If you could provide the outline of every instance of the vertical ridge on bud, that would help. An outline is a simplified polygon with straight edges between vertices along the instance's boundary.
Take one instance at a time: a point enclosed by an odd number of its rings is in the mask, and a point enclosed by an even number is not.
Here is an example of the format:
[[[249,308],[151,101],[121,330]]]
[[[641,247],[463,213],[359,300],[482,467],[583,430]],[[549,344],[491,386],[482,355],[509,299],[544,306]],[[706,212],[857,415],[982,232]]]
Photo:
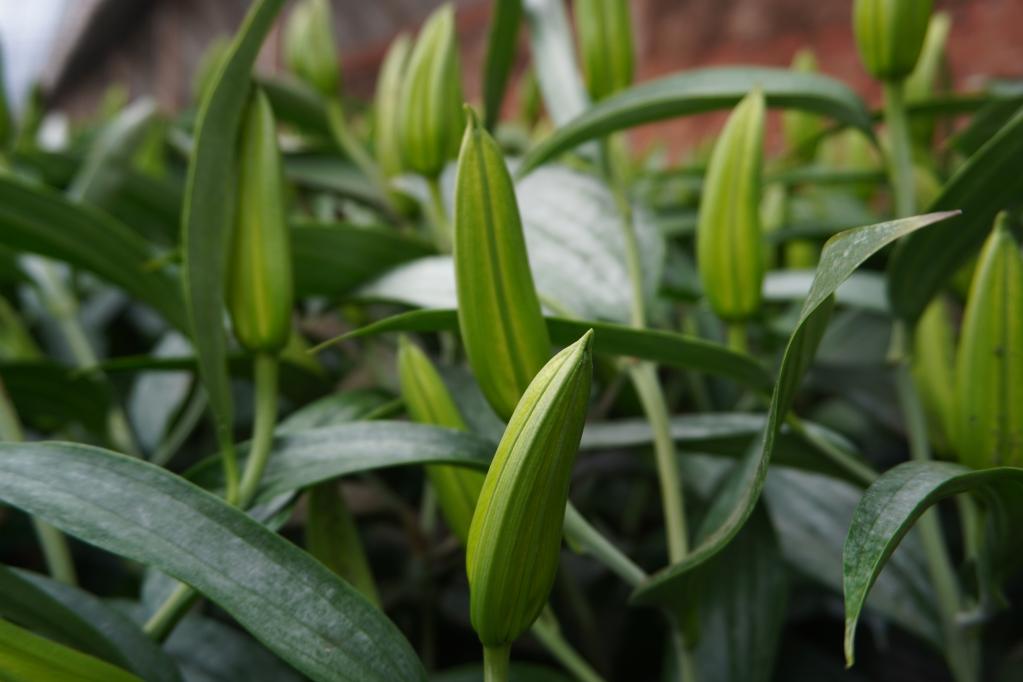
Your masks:
[[[242,117],[237,164],[237,183],[235,219],[228,265],[226,299],[236,338],[249,351],[276,352],[285,347],[290,336],[293,292],[289,229],[285,219],[282,166],[272,110],[266,95],[260,89],[254,89]]]
[[[860,56],[867,70],[877,79],[887,81],[900,81],[912,72],[918,60],[924,41],[934,0],[856,0],[853,9],[853,19],[855,39]]]
[[[459,324],[469,362],[485,396],[501,418],[508,418],[526,387],[549,357],[551,344],[534,284],[513,183],[498,145],[470,111],[459,158],[455,188],[454,233],[454,256]]]
[[[699,212],[696,241],[698,267],[704,292],[716,314],[725,320],[736,321],[746,319],[758,310],[761,302],[764,267],[760,211],[765,102],[763,92],[758,88],[748,94],[732,112],[715,146],[707,169]]]
[[[554,356],[531,381],[512,415],[487,474],[472,522],[467,546],[466,565],[470,591],[470,618],[482,644],[488,648],[504,647],[528,629],[544,607],[556,574],[571,473],[586,417],[592,375],[591,330],[577,341]]]
[[[381,67],[374,100],[374,109],[375,117],[374,126],[376,158],[385,177],[394,177],[402,171],[402,156],[400,143],[398,137],[398,127],[400,115],[400,98],[404,72],[408,64],[411,42],[408,36],[403,33],[396,37],[389,47]]]
[[[1003,213],[997,218],[995,228],[983,248],[972,283],[963,320],[956,367],[956,418],[954,436],[959,457],[967,465],[978,468],[1002,465],[1023,466],[1023,257],[1019,244],[1009,228],[1009,217]]]
[[[462,109],[463,101],[458,53],[455,38],[454,8],[447,2],[431,15],[422,29],[410,56],[401,89],[398,131],[404,166],[426,177],[438,177],[448,160],[455,157],[464,123]]]
[[[289,69],[296,75],[314,88],[324,96],[331,97],[335,95],[340,83],[340,72],[336,47],[333,36],[333,22],[331,10],[327,0],[302,0],[289,15],[284,32],[284,56]]]
[[[402,396],[409,414],[414,421],[462,431],[468,430],[466,425],[443,381],[433,364],[421,349],[402,336],[400,340],[398,356],[398,373]],[[484,474],[458,466],[430,465],[425,468],[448,526],[464,545],[467,541],[471,521],[484,479]]]
[[[627,0],[575,0],[575,19],[582,64],[587,89],[594,100],[600,100],[632,84],[634,69],[634,54],[631,19]]]

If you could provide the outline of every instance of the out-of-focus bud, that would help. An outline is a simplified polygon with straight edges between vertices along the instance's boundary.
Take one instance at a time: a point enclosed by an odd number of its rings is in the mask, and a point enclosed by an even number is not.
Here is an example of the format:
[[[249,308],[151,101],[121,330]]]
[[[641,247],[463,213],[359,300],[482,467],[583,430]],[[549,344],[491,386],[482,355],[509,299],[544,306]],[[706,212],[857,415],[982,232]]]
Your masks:
[[[978,469],[1000,465],[1023,466],[1023,258],[1018,241],[1010,231],[1008,215],[1002,214],[997,218],[994,230],[983,248],[973,280],[963,319],[956,366],[955,419],[954,439],[958,455],[963,463]]]
[[[483,646],[498,650],[510,644],[534,622],[546,603],[557,569],[571,473],[586,417],[592,375],[591,330],[578,341],[556,355],[534,378],[513,414],[488,471],[470,529],[466,563],[469,586],[471,621]]]
[[[469,120],[459,156],[455,189],[454,230],[454,257],[459,324],[469,363],[484,394],[499,416],[506,419],[511,415],[523,392],[549,357],[551,344],[531,272],[513,183],[498,145],[469,109]]]
[[[922,49],[932,10],[933,0],[855,0],[853,11],[853,23],[856,42],[861,59],[868,71],[877,79],[887,81],[900,81],[913,71]]]
[[[536,125],[540,119],[542,108],[542,99],[538,80],[535,72],[531,67],[523,76],[520,82],[520,93],[519,97],[521,117],[527,126],[531,127]]]
[[[333,23],[331,10],[327,0],[302,0],[289,15],[284,34],[284,54],[288,69],[323,95],[329,97],[336,95],[340,80],[340,73],[337,51],[333,36]]]
[[[463,431],[467,428],[441,377],[425,353],[403,336],[400,342],[398,357],[398,373],[402,396],[409,414],[414,421]],[[464,545],[467,541],[473,514],[484,480],[484,474],[463,467],[438,465],[427,466],[426,471],[447,525]]]
[[[449,2],[434,12],[423,27],[410,57],[401,88],[398,133],[404,166],[426,177],[438,177],[449,159],[457,156],[459,140],[464,127],[463,100],[458,53],[455,38],[454,10]]]
[[[598,101],[632,84],[634,69],[634,54],[631,19],[628,0],[575,0],[575,19],[582,64],[587,88],[593,100]]]
[[[945,49],[951,26],[951,20],[947,12],[937,12],[931,18],[920,57],[915,68],[904,83],[906,101],[910,104],[928,99],[935,94],[946,60]],[[915,144],[924,149],[929,149],[934,137],[935,119],[930,117],[919,117],[910,120],[910,131]]]
[[[823,127],[821,117],[800,110],[792,109],[782,112],[782,124],[784,136],[787,147],[796,157],[805,162],[812,161],[816,152],[817,142]],[[790,68],[794,71],[801,73],[814,73],[818,71],[816,56],[811,50],[805,48],[800,50],[795,54]]]
[[[745,97],[732,112],[716,144],[706,172],[703,195],[700,205],[696,239],[697,261],[703,289],[715,313],[723,319],[731,321],[744,320],[760,308],[764,271],[760,209],[765,108],[763,92],[758,88]]]
[[[398,133],[400,110],[400,101],[403,75],[408,63],[411,41],[406,34],[400,34],[390,45],[380,70],[374,102],[375,117],[374,126],[376,157],[381,170],[386,178],[394,177],[402,172],[402,156]]]
[[[948,452],[950,445],[948,433],[953,424],[955,395],[955,333],[948,303],[943,297],[938,297],[928,306],[918,322],[915,334],[912,372],[928,418],[927,423],[932,442],[938,452]]]
[[[278,352],[287,344],[291,329],[293,290],[289,229],[285,219],[282,168],[274,118],[268,99],[263,92],[255,88],[244,111],[239,139],[235,220],[229,259],[226,299],[236,337],[241,345],[252,352]]]
[[[877,152],[873,145],[860,130],[848,129],[839,133],[827,137],[820,146],[818,156],[823,164],[836,169],[867,174],[880,172],[883,167]],[[873,195],[877,185],[876,181],[864,180],[866,181],[850,184],[849,188],[856,196],[865,201]]]

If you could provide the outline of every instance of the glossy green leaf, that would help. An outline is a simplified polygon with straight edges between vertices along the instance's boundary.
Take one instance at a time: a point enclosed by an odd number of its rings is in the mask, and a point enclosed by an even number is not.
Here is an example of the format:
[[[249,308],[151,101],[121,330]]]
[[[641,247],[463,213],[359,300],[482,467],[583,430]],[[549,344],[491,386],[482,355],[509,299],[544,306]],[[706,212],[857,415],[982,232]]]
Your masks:
[[[522,17],[522,0],[494,0],[488,37],[486,53],[483,64],[483,78],[484,126],[493,132],[498,121],[507,85],[516,56],[519,27]]]
[[[183,275],[185,286],[185,304],[200,371],[217,424],[220,441],[227,441],[233,421],[233,408],[226,361],[227,343],[224,327],[225,304],[224,299],[228,250],[233,219],[236,145],[243,111],[250,90],[250,73],[263,42],[283,4],[283,0],[259,0],[250,9],[200,106],[192,156],[189,163],[182,223]]]
[[[257,638],[311,679],[324,681],[418,679],[426,677],[414,653],[395,626],[350,587],[298,548],[216,497],[155,466],[93,447],[58,443],[0,444],[0,499],[38,517],[87,542],[157,568],[189,584],[220,605]]]
[[[392,395],[378,389],[356,389],[332,394],[310,403],[295,411],[279,422],[277,431],[298,431],[335,425],[367,419],[385,410],[396,402]]]
[[[75,679],[84,682],[140,682],[140,678],[114,666],[72,649],[35,635],[0,618],[0,677],[6,680],[22,681]]]
[[[0,245],[19,251],[26,251],[62,261],[84,269],[117,286],[133,297],[149,305],[174,327],[184,328],[185,316],[179,289],[175,280],[162,271],[155,270],[149,265],[155,254],[143,238],[115,219],[96,209],[74,204],[51,190],[38,185],[32,185],[13,176],[0,177]]]
[[[855,270],[880,249],[901,237],[951,216],[955,213],[940,213],[919,216],[857,228],[835,236],[825,245],[813,284],[800,313],[798,323],[786,346],[771,401],[766,425],[760,439],[734,471],[728,494],[719,495],[708,512],[705,528],[712,528],[683,560],[656,573],[633,593],[633,601],[645,604],[672,603],[684,596],[687,573],[721,551],[734,538],[751,514],[760,495],[781,426],[793,402],[797,389],[812,361],[827,324],[833,304],[834,292]]]
[[[843,563],[845,606],[845,654],[848,665],[853,663],[855,630],[869,590],[901,540],[920,516],[939,501],[960,493],[973,492],[997,508],[1001,505],[1018,506],[1023,488],[1023,469],[1003,467],[977,471],[955,464],[943,462],[907,462],[887,471],[867,490],[855,511],[844,546]],[[1018,537],[1012,547],[1018,555]]]
[[[79,589],[30,572],[11,569],[0,565],[0,616],[56,641],[130,671],[151,682],[173,682],[181,680],[175,664],[139,627],[96,597]]]
[[[873,137],[870,115],[861,99],[848,87],[836,80],[819,74],[799,73],[784,69],[753,67],[713,67],[676,74],[633,86],[595,105],[563,125],[531,151],[525,158],[518,173],[523,174],[582,143],[616,131],[664,119],[730,108],[756,86],[762,87],[769,107],[795,108],[832,117],[838,122],[861,129],[868,137]]]
[[[889,294],[894,312],[901,318],[911,323],[915,322],[935,295],[948,284],[960,266],[977,252],[989,233],[995,217],[999,211],[1014,204],[1023,190],[1023,174],[1016,172],[1019,158],[1023,155],[1023,106],[1005,126],[965,163],[946,184],[930,210],[962,210],[962,215],[938,227],[907,239],[894,253],[888,268]]]
[[[313,151],[290,153],[285,156],[285,177],[301,187],[333,193],[341,197],[350,198],[383,211],[387,205],[387,199],[378,187],[369,180],[354,164],[334,154],[328,154]]]
[[[750,356],[734,352],[726,347],[697,337],[659,330],[638,329],[623,325],[553,317],[546,317],[550,338],[555,344],[564,345],[571,342],[588,329],[594,329],[594,352],[598,354],[634,357],[677,368],[704,372],[732,379],[744,385],[762,389],[771,387],[770,377],[765,368]],[[400,314],[371,324],[322,344],[318,350],[334,342],[396,331],[457,331],[457,313],[453,310],[422,310]]]

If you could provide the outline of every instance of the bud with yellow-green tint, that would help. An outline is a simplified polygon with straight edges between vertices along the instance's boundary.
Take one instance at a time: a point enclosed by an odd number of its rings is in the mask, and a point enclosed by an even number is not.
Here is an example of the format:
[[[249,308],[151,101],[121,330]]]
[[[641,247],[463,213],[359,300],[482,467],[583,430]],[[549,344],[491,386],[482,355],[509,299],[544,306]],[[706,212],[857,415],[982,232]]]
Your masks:
[[[438,177],[447,161],[456,156],[464,124],[462,108],[463,101],[453,8],[449,2],[434,12],[423,27],[410,57],[402,85],[398,121],[398,135],[405,167],[427,177]]]
[[[907,104],[926,100],[934,95],[946,64],[946,45],[951,26],[951,20],[947,12],[937,12],[931,18],[922,50],[917,65],[904,84]],[[923,148],[929,148],[934,137],[935,117],[917,117],[910,121],[910,130],[914,143]]]
[[[628,0],[576,0],[574,11],[582,64],[587,89],[594,100],[600,100],[630,85],[634,75],[634,54],[631,19]]]
[[[810,161],[814,158],[818,139],[823,128],[820,116],[795,109],[782,112],[782,125],[787,148],[803,161]],[[792,70],[801,73],[816,73],[818,70],[816,58],[812,51],[804,48],[798,51],[794,57],[791,66]]]
[[[716,144],[705,175],[703,196],[700,204],[696,240],[698,266],[703,289],[715,313],[724,320],[737,321],[750,317],[760,307],[764,268],[760,211],[765,108],[765,99],[759,87],[746,96],[732,112]]]
[[[402,159],[401,148],[398,137],[398,125],[400,113],[400,100],[403,74],[408,63],[411,41],[407,35],[401,34],[391,43],[380,70],[374,102],[375,118],[374,122],[375,150],[378,163],[385,177],[394,177],[402,172]]]
[[[459,324],[468,359],[482,391],[500,417],[508,419],[523,392],[549,357],[551,344],[532,276],[514,186],[498,144],[481,125],[472,111],[468,110],[468,121],[458,161],[455,189],[454,226],[454,256]]]
[[[289,229],[285,219],[282,165],[277,142],[275,122],[269,101],[262,91],[255,89],[250,97],[242,118],[237,159],[237,177],[236,205],[232,242],[229,254],[226,300],[236,338],[242,346],[251,351],[276,353],[286,346],[290,334],[293,299],[293,289]]]
[[[956,368],[955,417],[954,439],[959,458],[965,464],[977,468],[1005,465],[1023,467],[1023,256],[1019,242],[1011,232],[1007,215],[998,216],[994,230],[983,248],[973,280],[963,319]]]
[[[914,352],[912,356],[912,373],[927,416],[927,424],[932,443],[939,452],[948,452],[950,447],[948,432],[954,420],[955,386],[955,333],[948,302],[940,295],[928,306],[918,322],[914,335]]]
[[[330,7],[327,0],[302,0],[289,15],[284,34],[284,49],[285,61],[292,72],[323,95],[331,97],[336,94],[340,80],[337,51],[332,33],[333,23]]]
[[[470,594],[470,618],[482,644],[489,649],[504,649],[531,625],[546,604],[557,570],[565,511],[572,469],[586,417],[592,374],[591,331],[552,358],[530,383],[511,418],[488,471],[470,529],[466,563]]]
[[[916,65],[924,42],[932,10],[933,0],[855,0],[853,11],[853,22],[856,42],[861,59],[869,72],[877,79],[887,81],[900,81],[910,74]]]
[[[462,417],[435,367],[423,351],[403,336],[400,341],[398,357],[398,373],[402,397],[409,414],[414,421],[462,431],[468,430]],[[467,541],[472,518],[484,479],[484,474],[463,467],[439,465],[432,465],[425,468],[445,519],[450,529],[463,544]]]

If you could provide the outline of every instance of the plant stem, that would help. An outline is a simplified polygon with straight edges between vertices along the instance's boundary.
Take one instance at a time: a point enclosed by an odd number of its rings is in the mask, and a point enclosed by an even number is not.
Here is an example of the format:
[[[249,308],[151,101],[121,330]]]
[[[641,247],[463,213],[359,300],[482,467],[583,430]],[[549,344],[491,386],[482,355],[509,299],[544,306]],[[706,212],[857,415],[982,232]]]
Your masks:
[[[178,583],[174,590],[146,622],[143,627],[144,633],[159,643],[164,641],[170,634],[199,596],[193,588],[183,583]]]
[[[438,250],[443,253],[450,253],[452,249],[453,237],[453,232],[445,206],[439,176],[426,178],[430,194],[429,211],[429,217],[435,244]]]
[[[510,644],[498,647],[484,647],[483,667],[484,669],[484,682],[507,682],[509,670]]]
[[[48,571],[54,579],[73,586],[77,581],[75,568],[66,537],[56,528],[33,516],[32,521],[34,530],[40,545]],[[0,441],[13,442],[23,442],[24,433],[20,420],[0,377]]]
[[[570,502],[566,507],[566,513],[564,523],[564,530],[566,537],[586,550],[629,585],[635,587],[647,579],[647,574],[627,556],[623,553],[589,523]]]
[[[729,322],[727,325],[727,344],[730,349],[738,353],[744,354],[748,354],[749,350],[746,329],[744,322]]]
[[[792,411],[786,417],[786,422],[794,432],[814,447],[833,463],[867,486],[873,483],[880,476],[870,465],[857,459],[852,455],[825,438],[807,428],[806,423]]]
[[[885,118],[888,133],[890,150],[889,169],[895,196],[895,217],[899,218],[911,216],[916,212],[915,185],[910,134],[904,99],[903,82],[884,82]]]
[[[278,360],[275,355],[260,352],[254,358],[255,380],[255,414],[253,435],[240,486],[237,506],[242,509],[247,509],[256,493],[271,452],[277,411]]]
[[[948,553],[936,509],[926,512],[917,523],[919,529],[929,569],[940,607],[945,644],[945,655],[956,682],[975,682],[979,679],[977,639],[975,631],[970,628],[962,628],[957,622],[957,616],[962,606],[962,598],[954,569]],[[903,354],[896,362],[896,386],[900,407],[905,421],[911,457],[915,461],[931,461],[931,454],[927,431],[925,414],[913,381],[907,355]],[[896,337],[908,348],[908,335],[900,327],[896,332]]]
[[[562,635],[553,614],[546,616],[542,613],[531,627],[531,632],[563,667],[581,682],[604,682],[602,677],[589,665]]]
[[[343,106],[339,96],[328,99],[327,106],[327,113],[328,125],[336,143],[356,166],[379,190],[379,198],[383,206],[392,216],[397,217],[398,213],[392,201],[388,182],[375,161],[353,134],[347,122]]]

